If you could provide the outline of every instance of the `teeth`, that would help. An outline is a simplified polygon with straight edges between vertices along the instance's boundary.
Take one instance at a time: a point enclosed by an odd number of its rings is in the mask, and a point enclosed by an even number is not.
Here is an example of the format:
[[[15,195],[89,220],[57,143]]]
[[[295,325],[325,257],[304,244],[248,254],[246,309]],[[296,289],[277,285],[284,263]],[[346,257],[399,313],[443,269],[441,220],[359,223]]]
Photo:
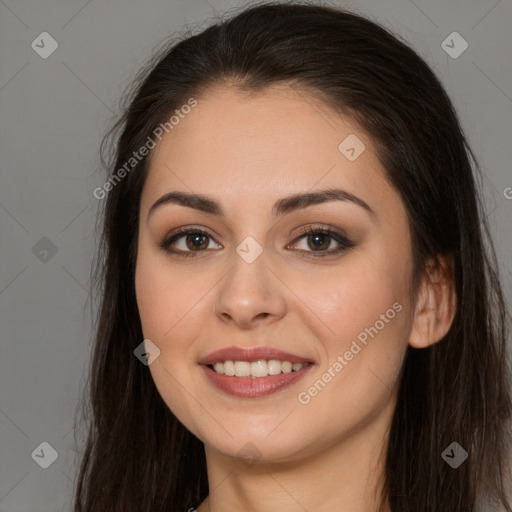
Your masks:
[[[268,375],[268,366],[267,361],[263,360],[258,360],[260,361],[252,362],[250,364],[250,374],[254,377],[263,377]]]
[[[287,361],[285,361],[281,363],[281,371],[284,373],[291,373],[292,371],[292,363]]]
[[[302,363],[292,363],[288,361],[273,360],[260,360],[252,362],[242,361],[235,361],[229,360],[222,362],[218,362],[213,365],[213,370],[219,374],[224,374],[228,376],[245,377],[250,377],[254,378],[265,377],[269,375],[277,375],[282,373],[286,374],[299,371],[306,365]]]
[[[236,361],[234,362],[235,370],[235,376],[240,377],[247,377],[251,375],[251,363],[243,361]]]
[[[221,365],[222,365],[223,373],[226,375],[230,376],[234,376],[235,374],[235,366],[233,361],[227,361],[223,364],[224,363],[217,363]]]

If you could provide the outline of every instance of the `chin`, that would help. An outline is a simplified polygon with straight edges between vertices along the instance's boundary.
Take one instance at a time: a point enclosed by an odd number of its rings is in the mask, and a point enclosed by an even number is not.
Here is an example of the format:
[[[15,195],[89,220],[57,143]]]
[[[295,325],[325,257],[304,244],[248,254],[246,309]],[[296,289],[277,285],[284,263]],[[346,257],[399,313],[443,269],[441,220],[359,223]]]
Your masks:
[[[206,446],[226,456],[244,460],[249,465],[264,462],[274,463],[291,461],[299,458],[300,454],[304,453],[313,441],[308,442],[303,435],[299,437],[289,430],[281,429],[279,432],[275,431],[268,435],[275,427],[262,429],[251,428],[246,425],[241,425],[235,428],[235,424],[230,424],[233,437],[226,433],[220,426],[217,430],[216,435],[212,436],[212,430],[200,438]]]

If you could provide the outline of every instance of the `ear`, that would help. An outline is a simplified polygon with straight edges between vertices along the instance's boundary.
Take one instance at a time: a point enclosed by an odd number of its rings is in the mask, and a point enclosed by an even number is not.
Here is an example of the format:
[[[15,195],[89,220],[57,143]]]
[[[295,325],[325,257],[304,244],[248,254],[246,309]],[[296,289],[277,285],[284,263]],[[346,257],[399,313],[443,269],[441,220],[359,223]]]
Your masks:
[[[409,341],[409,345],[415,348],[424,348],[434,344],[441,340],[448,332],[455,316],[457,304],[453,266],[453,257],[439,255],[434,259],[428,260],[425,266],[417,298],[413,323]]]

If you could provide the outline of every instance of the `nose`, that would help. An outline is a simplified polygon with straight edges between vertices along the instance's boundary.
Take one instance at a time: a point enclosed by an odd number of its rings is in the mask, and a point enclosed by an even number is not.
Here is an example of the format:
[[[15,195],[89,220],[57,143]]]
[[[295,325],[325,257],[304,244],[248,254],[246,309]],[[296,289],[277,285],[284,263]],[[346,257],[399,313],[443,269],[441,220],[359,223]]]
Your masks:
[[[242,329],[250,329],[256,327],[263,322],[272,323],[277,321],[285,315],[287,306],[286,295],[286,287],[271,268],[270,268],[264,252],[252,263],[245,262],[238,254],[234,254],[232,267],[218,287],[215,305],[215,313],[220,320],[225,323],[231,323]]]

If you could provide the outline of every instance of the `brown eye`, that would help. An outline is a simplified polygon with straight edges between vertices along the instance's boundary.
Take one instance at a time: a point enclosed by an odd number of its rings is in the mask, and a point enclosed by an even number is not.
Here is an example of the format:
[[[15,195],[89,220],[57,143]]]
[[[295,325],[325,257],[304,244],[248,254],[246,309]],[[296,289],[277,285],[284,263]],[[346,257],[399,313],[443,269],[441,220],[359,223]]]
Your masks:
[[[309,247],[318,249],[323,250],[328,249],[332,240],[328,235],[317,233],[312,235],[308,235],[307,240]]]
[[[305,239],[306,243],[306,249],[297,249],[301,252],[314,257],[322,257],[340,253],[354,246],[354,244],[344,236],[329,229],[319,228],[306,228],[291,246],[296,245],[299,240]],[[206,252],[209,247],[211,242],[215,243],[212,236],[207,232],[200,229],[182,229],[162,241],[159,245],[167,253],[180,256],[195,256],[199,253]],[[334,241],[338,246],[333,249],[329,249]],[[216,248],[222,248],[218,243]]]
[[[210,234],[202,230],[196,229],[183,229],[163,240],[160,246],[166,252],[173,254],[188,256],[195,256],[194,253],[203,252],[209,247],[211,241],[213,240]]]
[[[308,228],[302,232],[301,236],[296,239],[296,241],[301,240],[305,238],[306,249],[299,249],[300,251],[308,254],[314,257],[322,257],[340,253],[354,246],[354,244],[344,236],[329,229],[319,228]],[[333,241],[339,246],[331,250],[328,250]]]
[[[203,249],[207,248],[209,244],[208,235],[197,233],[185,235],[186,244],[188,248],[192,250],[199,249]],[[205,242],[206,239],[206,244]]]

